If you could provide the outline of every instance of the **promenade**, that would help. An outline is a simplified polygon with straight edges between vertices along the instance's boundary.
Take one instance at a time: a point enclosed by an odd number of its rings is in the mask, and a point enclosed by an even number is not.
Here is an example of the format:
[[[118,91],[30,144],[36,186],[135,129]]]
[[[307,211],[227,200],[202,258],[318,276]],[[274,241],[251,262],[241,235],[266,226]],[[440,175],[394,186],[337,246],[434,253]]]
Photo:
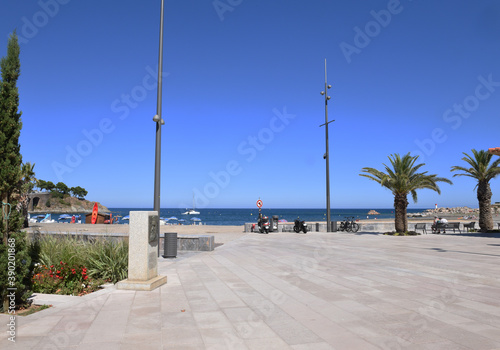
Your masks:
[[[316,350],[329,349],[422,349],[485,350],[500,349],[500,235],[458,234],[393,237],[370,232],[348,233],[295,233],[245,234],[238,233],[237,238],[226,242],[211,252],[179,252],[177,259],[159,259],[159,274],[168,276],[168,283],[151,292],[118,291],[113,286],[83,297],[37,296],[54,307],[25,317],[18,317],[16,343],[7,341],[8,315],[0,315],[0,323],[5,328],[0,335],[0,349],[312,349]]]

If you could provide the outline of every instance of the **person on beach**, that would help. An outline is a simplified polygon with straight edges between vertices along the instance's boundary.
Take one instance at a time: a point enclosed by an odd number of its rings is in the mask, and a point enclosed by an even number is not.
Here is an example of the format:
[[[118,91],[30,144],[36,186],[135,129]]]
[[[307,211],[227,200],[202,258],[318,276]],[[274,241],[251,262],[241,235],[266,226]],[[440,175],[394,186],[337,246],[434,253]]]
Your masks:
[[[448,220],[444,218],[440,217],[438,221],[437,222],[437,223],[444,224],[444,225],[448,223]],[[447,226],[444,226],[443,229],[443,233],[446,233],[446,229],[444,228]],[[439,229],[438,234],[440,234],[441,233]]]
[[[437,225],[438,221],[439,221],[437,216],[435,216],[434,219],[433,223],[431,227],[432,232],[436,233],[437,227]]]

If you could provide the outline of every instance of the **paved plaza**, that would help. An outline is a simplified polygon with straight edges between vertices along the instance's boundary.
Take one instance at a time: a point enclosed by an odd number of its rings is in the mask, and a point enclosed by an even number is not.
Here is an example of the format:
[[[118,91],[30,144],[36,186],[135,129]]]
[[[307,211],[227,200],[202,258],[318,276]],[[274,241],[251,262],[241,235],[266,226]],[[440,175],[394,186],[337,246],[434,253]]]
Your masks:
[[[18,317],[16,344],[9,342],[5,330],[0,336],[0,349],[282,349],[363,349],[436,349],[465,350],[500,349],[500,236],[482,237],[478,235],[425,235],[413,237],[394,237],[371,233],[313,233],[308,234],[274,233],[263,235],[252,233],[219,246],[213,252],[179,253],[178,259],[159,259],[159,273],[168,276],[168,283],[151,292],[119,291],[113,286],[84,297],[46,297],[53,307],[29,316]],[[6,330],[8,317],[1,314],[0,319]]]

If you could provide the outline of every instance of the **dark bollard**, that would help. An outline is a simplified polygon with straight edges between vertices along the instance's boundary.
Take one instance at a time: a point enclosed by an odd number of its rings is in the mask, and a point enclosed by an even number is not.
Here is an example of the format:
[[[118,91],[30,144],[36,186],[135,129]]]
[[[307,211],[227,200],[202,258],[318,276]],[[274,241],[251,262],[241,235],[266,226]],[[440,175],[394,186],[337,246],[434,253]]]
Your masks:
[[[164,234],[164,252],[162,256],[164,258],[176,258],[177,254],[177,233],[171,232],[167,232],[165,233]]]
[[[333,232],[337,232],[337,221],[332,221],[330,222],[331,226],[331,230],[329,231]]]

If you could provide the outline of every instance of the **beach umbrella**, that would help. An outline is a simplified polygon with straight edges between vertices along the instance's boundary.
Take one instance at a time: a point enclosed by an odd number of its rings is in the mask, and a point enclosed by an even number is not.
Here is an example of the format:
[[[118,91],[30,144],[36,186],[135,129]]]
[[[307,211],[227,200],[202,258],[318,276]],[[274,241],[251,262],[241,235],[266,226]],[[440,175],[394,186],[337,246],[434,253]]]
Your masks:
[[[129,215],[122,217],[121,220],[129,220]]]
[[[189,220],[193,221],[201,221],[201,219],[196,217],[194,217]]]
[[[166,219],[167,221],[174,220],[178,220],[178,218],[174,216],[170,217]]]

